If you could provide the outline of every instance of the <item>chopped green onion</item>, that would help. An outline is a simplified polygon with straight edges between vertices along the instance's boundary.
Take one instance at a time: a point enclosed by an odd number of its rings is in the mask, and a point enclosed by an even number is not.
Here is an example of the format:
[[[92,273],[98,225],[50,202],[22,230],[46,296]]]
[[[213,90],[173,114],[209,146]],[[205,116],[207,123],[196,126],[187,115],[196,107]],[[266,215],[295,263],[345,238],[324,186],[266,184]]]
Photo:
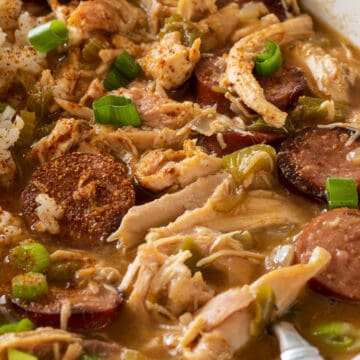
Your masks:
[[[71,259],[70,260],[59,262],[52,262],[49,267],[47,274],[47,278],[50,280],[62,282],[70,281],[74,279],[76,271],[83,267],[83,262],[79,260],[75,260]]]
[[[359,335],[359,330],[352,325],[348,323],[344,322],[331,322],[318,325],[312,331],[312,335],[319,337],[328,345],[339,350],[349,350],[353,347],[355,340]]]
[[[356,184],[355,180],[350,178],[328,178],[326,182],[326,189],[328,201],[329,208],[332,209],[341,207],[356,208],[358,207],[358,196]]]
[[[223,165],[225,169],[229,171],[237,183],[241,183],[248,175],[252,173],[256,173],[260,171],[273,171],[276,158],[276,152],[274,148],[268,145],[262,144],[258,144],[248,147],[244,148],[233,153],[223,157]]]
[[[141,68],[140,66],[130,54],[125,50],[115,59],[114,65],[126,78],[130,80],[134,80],[139,74],[141,72]]]
[[[111,124],[117,126],[141,126],[141,121],[135,105],[130,99],[124,97],[112,95],[108,95],[94,101],[92,106],[94,111],[96,122],[104,124]]]
[[[272,41],[265,41],[265,47],[267,51],[261,54],[256,55],[253,57],[255,74],[260,77],[268,77],[275,73],[282,65],[283,62],[281,50],[278,44]]]
[[[253,304],[255,316],[251,323],[251,335],[255,336],[259,335],[264,329],[270,321],[273,311],[275,308],[275,295],[273,290],[270,285],[263,285],[256,289],[255,299]]]
[[[38,360],[38,357],[32,355],[15,349],[9,348],[8,347],[7,355],[7,359],[10,360]]]
[[[53,121],[53,122],[46,124],[43,125],[37,128],[36,134],[36,138],[39,139],[43,137],[48,136],[55,127],[56,125],[56,121]]]
[[[40,273],[31,272],[15,276],[12,280],[12,296],[17,299],[22,300],[30,301],[35,299],[46,294],[47,292],[47,283],[45,275]]]
[[[45,271],[48,267],[50,263],[50,257],[48,252],[46,248],[42,244],[38,243],[26,243],[18,246],[12,249],[10,253],[9,259],[11,264],[18,268],[27,272],[40,272]]]
[[[113,67],[112,67],[107,74],[103,82],[103,86],[108,90],[115,90],[120,88],[121,87],[126,87],[130,81],[124,77],[118,70],[117,68]]]
[[[63,44],[67,41],[69,36],[67,27],[62,21],[58,20],[53,20],[49,22],[41,25],[29,31],[28,38],[32,46],[39,52],[46,53],[54,49]]]
[[[16,323],[7,324],[0,326],[0,335],[11,332],[20,332],[32,330],[36,327],[35,326],[32,321],[26,318],[23,319]]]
[[[35,136],[36,120],[36,116],[35,112],[31,112],[23,110],[20,111],[20,116],[24,122],[24,125],[22,129],[18,140],[16,144],[17,146],[22,147],[29,147],[34,141]]]
[[[108,90],[114,90],[123,87],[127,86],[129,82],[133,80],[138,76],[141,71],[141,67],[129,53],[125,49],[115,60],[106,77],[103,83],[104,87]]]

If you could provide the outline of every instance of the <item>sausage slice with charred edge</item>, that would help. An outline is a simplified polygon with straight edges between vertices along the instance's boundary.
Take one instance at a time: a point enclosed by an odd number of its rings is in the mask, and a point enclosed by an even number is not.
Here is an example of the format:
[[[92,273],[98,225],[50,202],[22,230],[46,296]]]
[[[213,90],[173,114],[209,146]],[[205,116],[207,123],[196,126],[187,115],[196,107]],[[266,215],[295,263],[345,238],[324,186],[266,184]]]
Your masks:
[[[30,181],[23,191],[22,198],[23,212],[28,223],[36,232],[39,221],[38,212],[39,203],[36,198],[40,194],[45,194],[56,202],[63,210],[63,215],[58,219],[59,229],[58,234],[61,240],[73,246],[84,248],[100,244],[119,226],[122,218],[128,210],[135,202],[135,192],[130,178],[123,167],[118,163],[114,162],[110,157],[97,154],[83,153],[72,153],[57,158],[49,162],[43,167],[35,171]]]
[[[202,58],[197,65],[195,69],[195,76],[196,80],[195,87],[195,99],[201,106],[210,106],[217,105],[217,112],[230,116],[234,115],[230,108],[230,101],[226,99],[219,86],[221,74],[225,72],[225,64],[221,56],[211,55]],[[298,99],[304,92],[307,82],[305,73],[299,69],[288,65],[284,65],[274,74],[267,78],[259,78],[258,80],[264,91],[265,98],[270,102],[282,110],[286,111],[294,105]]]
[[[99,292],[95,293],[88,288],[82,289],[65,289],[54,287],[50,287],[47,295],[39,300],[28,302],[11,299],[16,310],[28,317],[38,326],[46,326],[59,327],[62,308],[65,304],[69,304],[70,310],[70,316],[67,324],[69,329],[78,330],[90,330],[102,328],[109,324],[112,319],[119,312],[122,301],[122,295],[102,287],[99,288]]]
[[[330,129],[326,128],[308,128],[287,139],[281,143],[278,155],[278,166],[281,178],[289,185],[297,190],[310,196],[321,199],[326,199],[325,187],[327,178],[332,177],[336,177],[353,178],[360,190],[360,167],[356,159],[352,157],[354,150],[360,147],[360,139],[350,142],[351,131],[339,128]]]
[[[307,263],[311,255],[313,249],[317,246],[325,248],[332,256],[329,266],[320,274],[314,279],[313,286],[318,290],[323,291],[327,294],[334,294],[342,298],[360,301],[360,276],[359,272],[360,264],[360,210],[345,208],[339,208],[327,212],[315,218],[310,222],[296,241],[296,257],[299,263]]]

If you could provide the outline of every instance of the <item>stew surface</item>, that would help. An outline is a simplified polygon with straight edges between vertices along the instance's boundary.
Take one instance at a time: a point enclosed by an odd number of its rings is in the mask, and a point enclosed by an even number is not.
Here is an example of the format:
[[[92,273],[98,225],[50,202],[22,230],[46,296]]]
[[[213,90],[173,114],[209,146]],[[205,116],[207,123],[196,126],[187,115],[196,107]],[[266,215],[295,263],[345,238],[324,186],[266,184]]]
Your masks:
[[[360,71],[359,50],[303,12],[295,0],[274,1],[172,0],[0,1],[0,322],[0,359],[134,360],[171,359],[279,359],[282,351],[273,327],[285,320],[327,359],[351,360],[360,350],[360,211],[357,204],[360,187]]]

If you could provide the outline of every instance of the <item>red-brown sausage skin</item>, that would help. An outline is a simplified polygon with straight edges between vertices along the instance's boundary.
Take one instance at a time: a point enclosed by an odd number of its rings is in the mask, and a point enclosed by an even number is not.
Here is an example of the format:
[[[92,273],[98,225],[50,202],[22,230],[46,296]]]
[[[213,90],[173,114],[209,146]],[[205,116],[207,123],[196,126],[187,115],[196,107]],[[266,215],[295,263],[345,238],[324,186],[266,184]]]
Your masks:
[[[12,299],[15,310],[31,319],[37,326],[45,326],[60,327],[60,318],[62,305],[68,301],[71,306],[71,315],[67,324],[69,329],[76,330],[91,330],[103,328],[117,315],[120,309],[122,301],[122,296],[112,291],[102,288],[95,294],[88,289],[63,289],[51,286],[46,297],[30,302],[20,301],[17,299]]]
[[[224,59],[216,54],[201,58],[195,69],[195,99],[201,106],[212,106],[216,105],[218,112],[232,117],[234,114],[230,108],[231,102],[225,98],[224,93],[215,90],[220,87],[220,75],[226,71],[226,65]],[[304,92],[307,82],[305,73],[299,69],[284,64],[275,74],[267,78],[259,78],[258,80],[264,91],[265,98],[270,102],[284,111],[288,110],[295,104],[298,99]]]
[[[315,198],[326,200],[325,187],[327,178],[332,177],[342,177],[355,179],[358,189],[360,189],[360,167],[347,158],[348,154],[360,146],[360,139],[356,140],[352,143],[348,144],[347,143],[351,135],[350,131],[338,128],[332,129],[308,128],[285,140],[281,145],[278,154],[278,165],[280,176],[288,183],[300,192]]]
[[[324,247],[331,255],[331,261],[327,268],[313,280],[313,287],[328,294],[332,294],[341,298],[359,301],[360,297],[360,210],[356,209],[338,208],[327,212],[315,218],[310,222],[296,241],[296,257],[298,262],[303,263],[307,263],[311,255],[313,249],[317,246]]]
[[[58,221],[60,230],[58,235],[61,240],[73,246],[83,248],[101,244],[119,225],[123,216],[135,202],[135,192],[130,178],[123,167],[107,156],[87,153],[72,153],[54,159],[41,168],[35,171],[30,181],[23,191],[22,196],[23,211],[28,224],[33,227],[39,220],[37,213],[38,204],[36,198],[40,193],[44,193],[54,200],[63,210],[63,215]]]
[[[242,133],[238,132],[230,131],[228,132],[218,133],[208,137],[204,136],[199,137],[198,145],[204,147],[207,152],[215,155],[220,157],[249,146],[261,143],[272,145],[278,144],[285,138],[284,134],[269,133],[255,132],[244,132]],[[221,139],[222,147],[219,142],[219,136]]]

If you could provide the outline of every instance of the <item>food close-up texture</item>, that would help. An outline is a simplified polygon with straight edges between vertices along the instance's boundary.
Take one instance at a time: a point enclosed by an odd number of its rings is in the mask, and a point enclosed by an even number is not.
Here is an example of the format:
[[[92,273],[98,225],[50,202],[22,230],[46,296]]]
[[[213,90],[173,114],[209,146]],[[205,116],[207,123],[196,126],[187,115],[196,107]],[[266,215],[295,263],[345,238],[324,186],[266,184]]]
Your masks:
[[[296,0],[87,0],[0,0],[0,360],[267,360],[292,359],[284,356],[284,333],[306,344],[303,357],[311,352],[317,359],[352,360],[360,351],[360,214],[358,196],[360,189],[360,51],[345,38],[306,12]]]

